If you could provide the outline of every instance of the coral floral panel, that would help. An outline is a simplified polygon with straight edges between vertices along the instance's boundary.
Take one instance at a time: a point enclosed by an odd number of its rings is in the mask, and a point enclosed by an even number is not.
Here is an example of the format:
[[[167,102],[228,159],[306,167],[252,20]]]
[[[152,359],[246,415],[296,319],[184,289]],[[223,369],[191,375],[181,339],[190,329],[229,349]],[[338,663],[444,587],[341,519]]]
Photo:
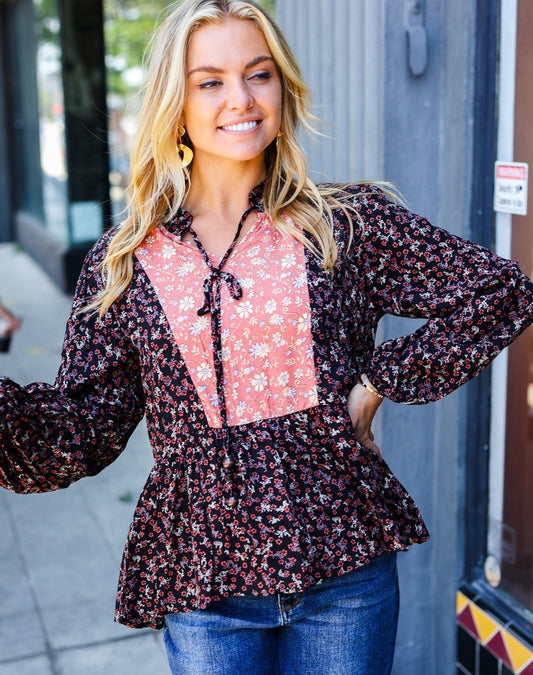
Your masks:
[[[235,276],[243,289],[242,299],[232,299],[225,282],[221,286],[222,355],[228,425],[233,426],[284,415],[310,408],[318,404],[317,384],[314,365],[309,296],[303,245],[290,235],[283,234],[274,228],[267,213],[260,213],[254,225],[237,245],[223,269]],[[221,427],[221,420],[217,398],[210,315],[197,316],[204,301],[203,284],[209,270],[199,250],[164,228],[158,228],[150,235],[136,253],[158,296],[198,393],[210,426]],[[219,260],[211,255],[211,262],[217,267]]]

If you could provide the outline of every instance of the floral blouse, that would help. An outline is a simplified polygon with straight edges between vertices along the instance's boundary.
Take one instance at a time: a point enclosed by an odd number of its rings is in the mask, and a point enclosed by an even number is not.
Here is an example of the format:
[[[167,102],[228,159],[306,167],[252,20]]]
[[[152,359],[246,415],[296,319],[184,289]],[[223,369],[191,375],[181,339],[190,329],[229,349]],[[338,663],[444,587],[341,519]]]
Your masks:
[[[118,456],[144,413],[155,462],[136,507],[124,554],[117,598],[117,620],[133,627],[162,627],[165,614],[204,608],[221,597],[297,591],[357,568],[379,555],[425,541],[429,536],[415,504],[381,458],[355,440],[346,405],[347,395],[362,372],[383,395],[398,402],[419,404],[437,400],[469,380],[533,321],[533,283],[512,263],[477,245],[454,236],[392,202],[378,189],[362,185],[344,189],[342,199],[356,208],[351,246],[349,220],[340,210],[335,212],[334,226],[339,255],[334,274],[328,274],[303,244],[276,229],[263,209],[261,185],[251,190],[249,211],[256,213],[256,224],[219,260],[204,251],[194,232],[192,217],[185,211],[150,234],[135,254],[133,279],[102,319],[79,311],[103,286],[98,267],[110,237],[105,234],[86,258],[68,323],[60,370],[54,385],[36,383],[21,387],[7,378],[0,379],[0,485],[22,493],[60,489],[83,477],[98,473]],[[377,323],[385,313],[427,319],[425,324],[408,335],[374,346]],[[181,238],[187,229],[196,240],[196,247]]]

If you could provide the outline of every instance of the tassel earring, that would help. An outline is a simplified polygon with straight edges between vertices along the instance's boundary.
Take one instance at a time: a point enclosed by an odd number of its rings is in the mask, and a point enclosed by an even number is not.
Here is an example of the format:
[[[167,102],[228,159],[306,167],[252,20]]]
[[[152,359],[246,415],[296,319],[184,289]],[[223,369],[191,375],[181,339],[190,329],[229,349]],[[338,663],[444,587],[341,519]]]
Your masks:
[[[179,156],[182,163],[183,168],[187,168],[192,161],[193,157],[193,153],[192,149],[182,143],[182,137],[185,133],[185,129],[180,123],[178,126],[178,131],[179,137],[176,144],[176,148]]]
[[[277,134],[276,139],[276,151],[278,148],[279,138],[284,135],[280,128]]]

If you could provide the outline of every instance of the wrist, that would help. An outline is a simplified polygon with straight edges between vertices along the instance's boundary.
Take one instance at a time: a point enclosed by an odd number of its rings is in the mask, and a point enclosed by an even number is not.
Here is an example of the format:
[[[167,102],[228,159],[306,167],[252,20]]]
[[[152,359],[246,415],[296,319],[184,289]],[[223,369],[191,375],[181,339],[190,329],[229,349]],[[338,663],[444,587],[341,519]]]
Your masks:
[[[372,384],[366,374],[360,374],[359,379],[359,383],[369,392],[373,394],[373,395],[381,400],[384,398],[384,395],[380,393],[378,389]]]

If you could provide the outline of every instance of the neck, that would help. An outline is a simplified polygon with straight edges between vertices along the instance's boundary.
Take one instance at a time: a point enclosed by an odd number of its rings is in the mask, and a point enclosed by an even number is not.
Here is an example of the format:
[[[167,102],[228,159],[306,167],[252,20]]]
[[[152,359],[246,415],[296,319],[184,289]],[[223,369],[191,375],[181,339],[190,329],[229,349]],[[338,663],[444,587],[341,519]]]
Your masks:
[[[265,178],[265,169],[263,164],[254,167],[246,166],[237,166],[234,171],[220,170],[213,168],[205,168],[200,165],[194,165],[191,174],[190,188],[186,199],[185,208],[194,216],[209,213],[214,213],[228,217],[232,220],[239,219],[241,214],[247,209],[249,192]]]

